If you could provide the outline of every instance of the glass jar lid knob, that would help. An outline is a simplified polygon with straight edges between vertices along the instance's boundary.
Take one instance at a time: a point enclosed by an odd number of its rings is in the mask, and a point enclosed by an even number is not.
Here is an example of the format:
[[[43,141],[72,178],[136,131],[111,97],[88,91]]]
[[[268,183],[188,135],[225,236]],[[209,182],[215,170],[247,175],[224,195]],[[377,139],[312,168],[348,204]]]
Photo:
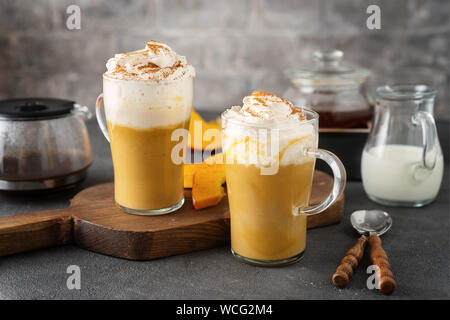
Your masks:
[[[313,58],[314,60],[322,65],[327,66],[333,66],[337,67],[343,58],[344,55],[342,51],[338,50],[328,50],[326,51],[315,51],[313,54]]]

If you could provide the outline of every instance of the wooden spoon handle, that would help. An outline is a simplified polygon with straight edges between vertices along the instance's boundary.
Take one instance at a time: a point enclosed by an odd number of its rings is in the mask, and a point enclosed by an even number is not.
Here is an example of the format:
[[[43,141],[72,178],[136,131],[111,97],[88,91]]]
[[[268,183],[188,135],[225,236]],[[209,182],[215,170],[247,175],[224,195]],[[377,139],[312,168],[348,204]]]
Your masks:
[[[345,257],[341,260],[341,264],[337,268],[335,272],[332,277],[333,284],[337,287],[342,288],[348,285],[351,277],[353,276],[354,272],[362,258],[367,241],[366,237],[359,237],[354,246],[347,251]]]
[[[390,264],[386,253],[382,246],[382,242],[379,236],[375,235],[369,236],[368,242],[371,248],[370,257],[372,264],[378,266],[379,270],[379,290],[384,294],[391,294],[396,288],[396,283],[392,272],[390,268]]]

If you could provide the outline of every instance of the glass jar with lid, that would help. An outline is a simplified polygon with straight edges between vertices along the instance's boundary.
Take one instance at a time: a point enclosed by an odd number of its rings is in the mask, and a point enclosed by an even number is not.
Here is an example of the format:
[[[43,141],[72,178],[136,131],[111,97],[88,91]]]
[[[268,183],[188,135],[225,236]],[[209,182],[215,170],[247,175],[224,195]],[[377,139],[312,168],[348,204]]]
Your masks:
[[[309,65],[293,68],[285,69],[285,75],[290,79],[292,86],[285,92],[284,96],[296,105],[301,106],[310,107],[320,114],[319,124],[320,128],[367,128],[373,114],[373,105],[372,101],[366,92],[365,84],[371,73],[369,70],[362,68],[346,65],[341,62],[343,58],[343,52],[338,50],[333,50],[329,51],[318,51],[314,52],[314,63]]]

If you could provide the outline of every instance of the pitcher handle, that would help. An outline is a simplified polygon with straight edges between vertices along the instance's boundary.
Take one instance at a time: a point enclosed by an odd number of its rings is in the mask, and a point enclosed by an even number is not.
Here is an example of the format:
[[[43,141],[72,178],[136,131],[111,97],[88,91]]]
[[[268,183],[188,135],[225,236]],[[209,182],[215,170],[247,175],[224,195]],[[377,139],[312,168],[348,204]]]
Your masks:
[[[100,128],[107,141],[110,142],[109,134],[108,131],[107,127],[104,122],[102,116],[101,111],[101,107],[103,100],[103,93],[102,93],[97,97],[96,104],[96,118]]]
[[[425,169],[433,170],[435,166],[438,152],[437,149],[437,131],[435,121],[433,117],[430,113],[423,111],[418,111],[413,117],[413,123],[420,124],[422,128],[423,144],[423,149],[422,164]]]
[[[295,208],[294,214],[298,215],[302,214],[311,215],[318,214],[322,212],[332,205],[340,196],[344,191],[346,183],[346,172],[345,168],[342,163],[337,156],[330,152],[326,150],[320,149],[306,149],[306,156],[312,156],[316,158],[325,161],[329,165],[332,170],[334,178],[334,181],[332,189],[330,193],[326,199],[317,205],[305,207],[299,207]]]

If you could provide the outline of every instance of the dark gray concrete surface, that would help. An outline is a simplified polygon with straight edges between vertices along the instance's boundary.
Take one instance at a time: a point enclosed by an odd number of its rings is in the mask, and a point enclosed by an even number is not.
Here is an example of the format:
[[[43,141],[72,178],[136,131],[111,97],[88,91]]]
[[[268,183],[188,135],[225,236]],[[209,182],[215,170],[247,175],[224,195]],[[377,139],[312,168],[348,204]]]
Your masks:
[[[145,262],[128,261],[90,252],[72,245],[51,248],[4,257],[0,257],[0,299],[235,299],[362,299],[449,298],[449,177],[447,164],[440,194],[433,204],[417,209],[383,207],[368,200],[360,182],[349,182],[346,191],[346,203],[344,220],[339,224],[308,231],[307,251],[303,260],[296,264],[281,268],[263,268],[246,265],[233,259],[228,246]],[[393,227],[382,239],[399,287],[392,296],[388,297],[366,288],[367,275],[365,269],[370,263],[367,252],[348,288],[342,290],[334,288],[330,279],[338,263],[348,248],[352,246],[357,236],[350,226],[349,217],[352,211],[363,208],[387,210],[393,216]],[[87,123],[93,149],[94,162],[89,171],[89,176],[76,190],[44,197],[13,197],[0,194],[0,216],[68,206],[70,197],[83,188],[113,180],[109,148],[93,119]],[[67,275],[66,270],[69,265],[78,265],[81,269],[81,290],[69,290],[66,286]],[[441,143],[448,163],[449,123],[440,123],[439,127]]]

